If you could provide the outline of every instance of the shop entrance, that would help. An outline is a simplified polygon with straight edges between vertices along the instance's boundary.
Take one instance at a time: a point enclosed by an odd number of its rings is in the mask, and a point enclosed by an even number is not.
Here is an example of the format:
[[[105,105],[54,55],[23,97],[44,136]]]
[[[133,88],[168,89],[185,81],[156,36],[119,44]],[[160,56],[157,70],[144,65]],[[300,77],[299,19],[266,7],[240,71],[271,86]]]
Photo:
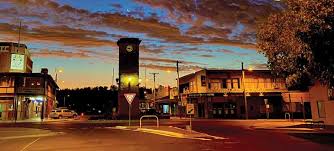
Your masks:
[[[224,102],[222,103],[213,103],[213,118],[223,118],[227,119],[236,118],[237,116],[236,110],[237,111],[236,107],[236,103],[230,102]]]

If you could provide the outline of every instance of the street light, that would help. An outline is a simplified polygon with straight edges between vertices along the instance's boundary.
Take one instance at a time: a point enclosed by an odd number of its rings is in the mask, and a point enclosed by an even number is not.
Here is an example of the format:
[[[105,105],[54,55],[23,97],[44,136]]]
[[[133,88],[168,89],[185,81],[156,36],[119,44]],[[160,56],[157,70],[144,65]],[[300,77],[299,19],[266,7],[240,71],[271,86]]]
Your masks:
[[[156,75],[160,73],[149,73],[153,75],[153,84],[154,82],[153,86],[154,84],[153,89],[153,96],[154,94],[153,99],[153,103],[155,107],[156,95],[156,89],[155,91],[156,87],[156,83],[155,85],[156,77]]]
[[[64,98],[64,103],[63,101],[64,105],[63,103],[64,107],[66,107],[66,103],[65,105],[66,101],[66,97],[70,97],[70,95],[65,95]]]
[[[58,77],[58,73],[63,73],[63,69],[61,68],[55,68],[55,81],[57,84]]]
[[[245,70],[243,64],[244,66],[243,62],[241,63],[242,67],[242,77],[243,91],[244,99],[245,113],[245,119],[248,119],[248,110],[247,95],[250,96],[247,92],[246,94],[245,83]],[[250,68],[249,67],[248,71],[252,71],[254,69]]]

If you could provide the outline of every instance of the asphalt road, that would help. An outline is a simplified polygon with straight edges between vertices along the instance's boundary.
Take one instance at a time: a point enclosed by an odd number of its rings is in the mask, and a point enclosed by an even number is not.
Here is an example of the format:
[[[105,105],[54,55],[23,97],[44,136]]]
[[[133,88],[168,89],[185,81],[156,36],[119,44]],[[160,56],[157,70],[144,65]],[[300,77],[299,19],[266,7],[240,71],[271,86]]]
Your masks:
[[[9,127],[18,128],[31,128],[44,130],[48,130],[52,132],[60,132],[63,134],[52,136],[20,138],[14,139],[0,140],[0,151],[43,150],[51,151],[56,150],[77,150],[84,151],[89,150],[96,151],[101,150],[130,151],[128,150],[141,151],[151,150],[159,151],[170,150],[195,151],[225,150],[242,151],[300,151],[330,151],[334,150],[334,145],[330,143],[323,143],[297,136],[305,133],[291,131],[287,132],[270,130],[258,130],[250,128],[245,124],[239,122],[223,121],[215,121],[205,120],[203,121],[193,121],[193,130],[206,133],[211,135],[224,137],[229,139],[223,140],[210,140],[206,141],[202,140],[186,139],[175,138],[127,130],[112,129],[111,127],[118,125],[127,125],[127,123],[90,123],[58,122],[53,122],[41,124],[37,123],[0,124],[0,137],[1,135],[1,130]],[[161,121],[161,125],[174,126],[184,128],[188,121]],[[146,122],[145,125],[154,125],[154,122]],[[138,125],[138,123],[133,123],[133,125]]]

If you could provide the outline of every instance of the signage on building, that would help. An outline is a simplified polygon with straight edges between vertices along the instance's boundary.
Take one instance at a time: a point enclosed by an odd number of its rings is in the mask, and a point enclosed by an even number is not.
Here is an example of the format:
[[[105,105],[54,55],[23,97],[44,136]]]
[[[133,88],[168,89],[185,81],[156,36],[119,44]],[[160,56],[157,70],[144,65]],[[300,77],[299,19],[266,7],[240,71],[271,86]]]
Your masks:
[[[136,95],[136,93],[125,93],[124,95],[129,105],[131,105],[131,104],[134,99]]]
[[[194,115],[195,111],[194,112],[195,108],[194,110],[194,104],[187,104],[186,106],[186,110],[188,115]]]
[[[43,95],[44,93],[44,88],[38,88],[24,87],[20,87],[17,89],[17,93],[26,94],[36,94]]]
[[[188,94],[188,97],[201,97],[203,96],[210,97],[208,96],[213,97],[214,95],[214,93],[196,93],[192,94]]]
[[[10,69],[15,70],[24,70],[24,62],[25,58],[24,55],[18,54],[11,54],[11,64]]]
[[[9,52],[9,46],[0,46],[0,52]]]

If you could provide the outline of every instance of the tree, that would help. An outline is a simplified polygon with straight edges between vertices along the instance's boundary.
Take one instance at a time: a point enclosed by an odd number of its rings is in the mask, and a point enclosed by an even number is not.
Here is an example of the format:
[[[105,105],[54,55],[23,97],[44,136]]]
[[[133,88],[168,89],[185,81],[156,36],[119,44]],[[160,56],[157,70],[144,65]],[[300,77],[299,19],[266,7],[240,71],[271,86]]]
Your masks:
[[[334,79],[334,29],[334,0],[286,0],[286,9],[276,14],[271,15],[262,23],[259,26],[257,34],[257,43],[259,48],[259,52],[264,54],[268,59],[268,64],[273,73],[280,77],[286,78],[287,85],[290,86],[306,85],[313,80],[318,80],[322,82],[327,83]]]

